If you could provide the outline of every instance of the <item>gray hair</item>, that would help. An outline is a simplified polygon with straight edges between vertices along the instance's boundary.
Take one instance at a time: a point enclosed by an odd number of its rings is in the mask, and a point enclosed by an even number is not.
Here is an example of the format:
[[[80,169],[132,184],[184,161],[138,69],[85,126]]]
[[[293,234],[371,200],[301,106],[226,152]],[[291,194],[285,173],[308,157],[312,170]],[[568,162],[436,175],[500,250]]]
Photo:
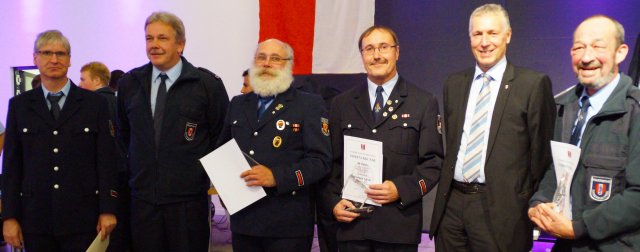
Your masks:
[[[625,31],[622,25],[616,20],[608,16],[600,14],[598,14],[590,17],[581,22],[581,24],[591,19],[598,18],[604,18],[609,20],[614,23],[616,30],[615,36],[617,44],[616,48],[620,47],[624,43]],[[577,32],[577,27],[574,32],[574,39],[575,37],[575,32],[576,30]]]
[[[68,54],[70,54],[71,53],[70,48],[70,44],[67,38],[63,36],[61,32],[57,30],[48,30],[39,34],[38,34],[37,38],[34,44],[34,53],[38,53],[39,49],[43,46],[48,44],[52,44],[59,43],[66,49]]]
[[[505,31],[509,31],[511,28],[508,14],[504,8],[500,5],[496,4],[485,4],[475,9],[472,13],[470,17],[469,24],[469,33],[471,37],[472,29],[472,23],[474,18],[484,16],[491,15],[495,15],[503,17],[503,24]]]
[[[268,39],[264,41],[259,43],[256,49],[256,53],[257,53],[261,45],[266,42],[271,41],[275,41],[281,43],[284,47],[287,54],[287,58],[291,59],[292,60],[287,60],[285,67],[291,69],[293,68],[294,60],[294,52],[291,46],[288,44],[277,39],[273,38],[272,39]]]
[[[154,22],[160,22],[166,24],[170,26],[174,29],[174,33],[175,37],[177,43],[186,42],[185,28],[182,20],[175,15],[171,13],[163,11],[159,11],[151,14],[146,20],[145,25],[145,30],[148,25]]]

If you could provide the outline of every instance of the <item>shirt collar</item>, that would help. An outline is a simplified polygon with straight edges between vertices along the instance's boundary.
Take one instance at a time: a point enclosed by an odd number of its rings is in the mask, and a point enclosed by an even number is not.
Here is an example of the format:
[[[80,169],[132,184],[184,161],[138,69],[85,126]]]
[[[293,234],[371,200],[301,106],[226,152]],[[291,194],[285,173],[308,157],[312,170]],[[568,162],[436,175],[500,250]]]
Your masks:
[[[501,81],[503,76],[506,69],[507,63],[506,56],[502,56],[504,57],[500,60],[491,68],[486,72],[494,81]],[[474,76],[474,80],[478,78],[483,73],[485,73],[480,68],[476,62],[476,64]]]
[[[388,81],[381,85],[382,86],[384,91],[388,94],[392,91],[396,84],[399,78],[399,75],[396,70],[396,73],[394,77]],[[374,83],[368,78],[367,77],[368,89],[369,93],[371,94],[375,94],[377,89],[378,85]]]
[[[69,77],[67,82],[59,92],[61,92],[65,95],[64,96],[68,97],[69,89],[70,91],[71,82]],[[45,86],[41,84],[45,99],[47,98],[47,95],[52,91],[47,90]]]
[[[614,79],[608,84],[603,87],[591,96],[588,95],[586,87],[584,88],[581,96],[579,102],[580,106],[582,106],[582,97],[587,96],[589,99],[590,106],[592,106],[597,112],[601,109],[608,98],[616,88],[620,80],[620,74],[618,73]]]
[[[165,72],[168,76],[168,80],[172,83],[174,83],[180,75],[181,71],[182,71],[183,63],[182,59],[180,59],[180,60],[177,64],[167,71]],[[162,72],[154,66],[153,65],[152,76],[152,82],[154,82]]]

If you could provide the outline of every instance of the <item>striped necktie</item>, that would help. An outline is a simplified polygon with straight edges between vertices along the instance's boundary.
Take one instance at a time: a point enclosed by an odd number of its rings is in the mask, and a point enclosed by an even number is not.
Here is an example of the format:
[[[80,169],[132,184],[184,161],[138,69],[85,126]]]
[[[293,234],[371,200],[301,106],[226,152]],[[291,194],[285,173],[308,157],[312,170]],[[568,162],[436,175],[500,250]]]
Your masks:
[[[468,182],[472,182],[478,178],[480,174],[481,162],[483,145],[487,118],[490,98],[490,87],[489,85],[491,78],[488,74],[484,73],[482,74],[483,82],[483,86],[478,96],[475,109],[470,132],[467,142],[467,147],[464,160],[463,173],[464,179]]]

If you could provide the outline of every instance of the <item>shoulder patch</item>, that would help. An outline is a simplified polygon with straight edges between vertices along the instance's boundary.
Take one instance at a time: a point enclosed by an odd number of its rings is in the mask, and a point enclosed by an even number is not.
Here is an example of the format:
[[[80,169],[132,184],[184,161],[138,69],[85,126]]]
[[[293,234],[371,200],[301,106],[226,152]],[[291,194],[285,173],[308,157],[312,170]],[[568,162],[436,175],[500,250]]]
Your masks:
[[[221,81],[221,78],[219,76],[207,69],[202,67],[198,67],[197,69],[204,72],[209,75],[210,75],[219,81]]]

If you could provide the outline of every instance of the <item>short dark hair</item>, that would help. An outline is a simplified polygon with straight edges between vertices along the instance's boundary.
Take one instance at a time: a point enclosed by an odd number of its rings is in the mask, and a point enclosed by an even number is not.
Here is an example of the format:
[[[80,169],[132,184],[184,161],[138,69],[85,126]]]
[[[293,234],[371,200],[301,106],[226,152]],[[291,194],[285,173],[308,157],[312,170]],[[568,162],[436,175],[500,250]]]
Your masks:
[[[249,73],[249,69],[248,69],[244,71],[242,75],[244,77],[248,75]]]
[[[396,35],[391,29],[384,26],[379,25],[375,25],[370,27],[362,33],[358,41],[358,50],[360,51],[364,50],[362,48],[362,40],[366,37],[370,35],[374,30],[380,30],[385,31],[392,35],[395,45],[399,45],[398,39]]]
[[[117,91],[118,87],[118,81],[124,74],[125,73],[121,70],[115,70],[111,72],[111,77],[108,85],[114,92]]]

